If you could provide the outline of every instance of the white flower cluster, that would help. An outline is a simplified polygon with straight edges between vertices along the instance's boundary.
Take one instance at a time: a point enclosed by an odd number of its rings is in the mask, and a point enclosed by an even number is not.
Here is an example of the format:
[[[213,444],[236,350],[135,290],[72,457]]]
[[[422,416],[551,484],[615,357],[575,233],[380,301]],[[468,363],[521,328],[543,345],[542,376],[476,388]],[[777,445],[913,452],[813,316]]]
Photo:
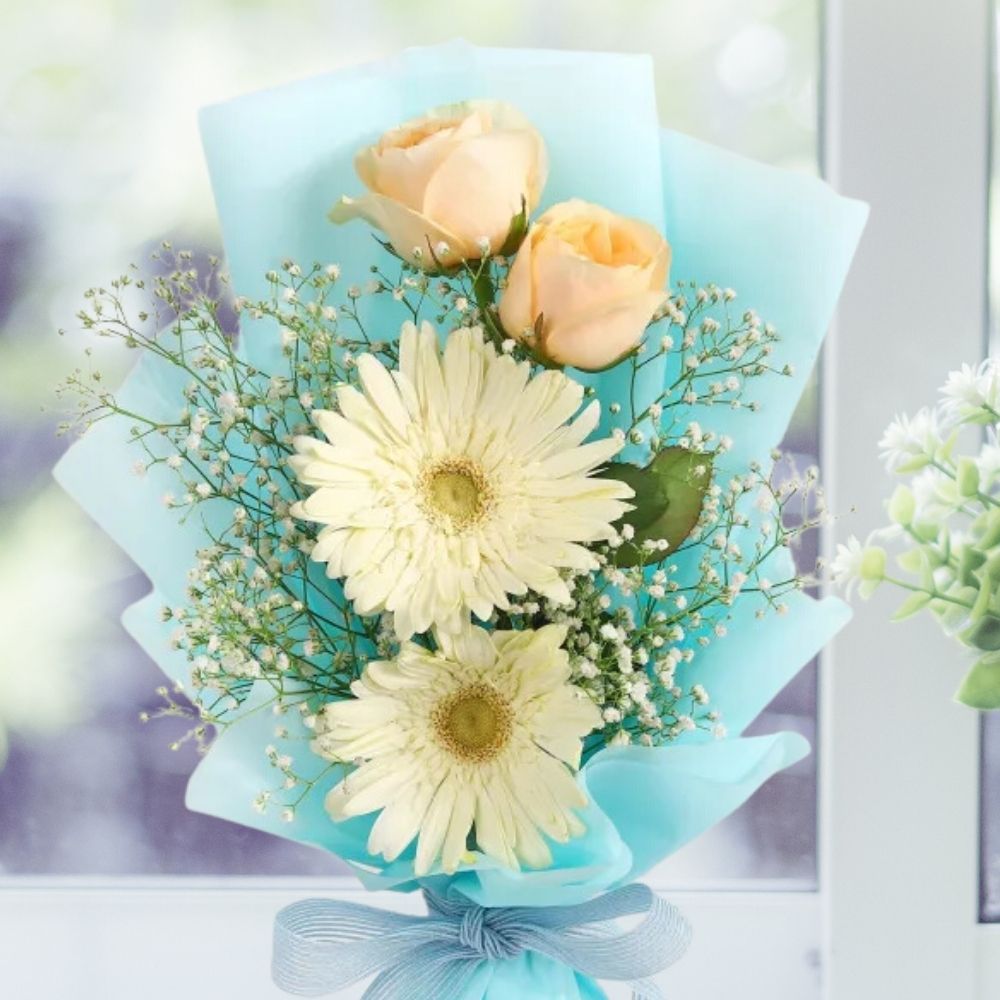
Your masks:
[[[865,598],[886,582],[906,592],[906,597],[895,618],[904,618],[925,609],[935,615],[946,632],[982,654],[957,696],[960,700],[979,708],[1000,708],[1000,612],[1000,443],[1000,363],[990,358],[976,367],[966,365],[948,375],[937,406],[923,408],[913,416],[898,415],[885,431],[879,445],[888,470],[903,479],[887,502],[888,524],[871,533],[864,543],[853,537],[839,547],[831,566],[833,579],[851,589],[856,584]],[[895,547],[900,575],[889,569],[888,554]]]

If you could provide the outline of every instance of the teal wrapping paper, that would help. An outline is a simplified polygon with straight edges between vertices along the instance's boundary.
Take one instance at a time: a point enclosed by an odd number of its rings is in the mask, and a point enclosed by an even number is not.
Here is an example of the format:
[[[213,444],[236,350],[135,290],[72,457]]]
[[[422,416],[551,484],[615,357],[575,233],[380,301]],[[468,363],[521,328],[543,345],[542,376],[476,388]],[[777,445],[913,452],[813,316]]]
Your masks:
[[[242,297],[267,297],[264,273],[286,259],[341,263],[346,281],[364,281],[380,250],[366,225],[332,226],[325,213],[340,196],[361,190],[352,165],[354,152],[386,129],[435,105],[472,98],[499,98],[516,105],[545,137],[551,175],[540,206],[579,196],[658,226],[674,247],[672,278],[734,287],[742,307],[751,307],[781,331],[780,359],[795,364],[795,377],[769,380],[760,412],[700,409],[692,418],[734,438],[733,468],[766,456],[780,442],[816,356],[866,219],[867,206],[839,196],[821,181],[755,163],[658,127],[650,59],[636,56],[485,49],[454,42],[241,98],[203,111],[203,139],[234,287]],[[757,598],[746,594],[733,606],[728,637],[701,651],[691,666],[723,711],[730,737],[716,742],[695,731],[664,748],[616,747],[595,753],[579,776],[590,794],[584,837],[553,848],[554,865],[545,871],[511,872],[484,859],[452,876],[434,875],[423,881],[439,890],[450,883],[484,906],[570,904],[634,879],[734,810],[774,773],[804,757],[809,746],[794,733],[742,738],[745,727],[850,617],[843,602],[797,594],[789,596],[790,614],[756,619]],[[172,651],[158,609],[183,602],[186,573],[207,536],[195,517],[182,526],[160,499],[175,483],[161,465],[141,479],[129,473],[135,457],[126,422],[117,419],[101,422],[72,447],[54,471],[58,480],[149,576],[154,591],[124,614],[124,626],[170,677],[184,684],[189,672],[185,654]],[[293,825],[251,807],[254,796],[274,780],[263,746],[294,754],[298,770],[308,779],[327,765],[302,753],[308,734],[295,712],[284,717],[288,740],[275,739],[273,716],[253,713],[219,737],[190,780],[188,807],[331,851],[350,863],[368,888],[414,889],[412,850],[390,865],[368,855],[365,844],[372,816],[334,824],[323,809],[324,792],[340,779],[330,772],[299,809]],[[605,996],[596,984],[551,960],[526,954],[517,960],[484,963],[468,995],[471,1000],[542,996],[572,1000]],[[147,356],[133,371],[118,398],[172,418],[180,407],[178,375],[163,361]],[[240,350],[266,372],[282,365],[277,332],[262,322],[242,329]],[[385,340],[397,336],[402,316],[382,297],[362,300],[368,327]],[[594,385],[604,404],[622,396],[629,371],[573,376]],[[665,359],[643,367],[639,400],[652,401],[670,373]],[[790,566],[784,552],[774,557],[774,578]]]

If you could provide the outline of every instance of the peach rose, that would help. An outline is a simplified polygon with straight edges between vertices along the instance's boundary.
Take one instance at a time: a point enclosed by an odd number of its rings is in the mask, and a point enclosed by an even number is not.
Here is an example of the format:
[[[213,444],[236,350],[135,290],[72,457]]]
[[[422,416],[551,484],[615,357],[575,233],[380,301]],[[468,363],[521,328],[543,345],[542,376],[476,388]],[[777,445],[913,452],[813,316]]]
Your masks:
[[[330,219],[338,224],[360,216],[385,234],[397,253],[410,262],[433,270],[440,243],[448,244],[450,252],[442,264],[482,258],[484,237],[496,253],[507,239],[513,218],[521,212],[524,201],[529,212],[537,205],[547,174],[546,150],[540,134],[509,104],[491,101],[471,101],[439,108],[384,133],[377,143],[360,151],[355,158],[356,171],[370,193],[357,199],[345,197],[330,211]]]
[[[527,344],[540,359],[593,372],[611,366],[640,343],[647,325],[667,296],[666,286],[671,255],[669,244],[653,226],[616,214],[600,206],[574,199],[551,207],[533,224],[513,263],[499,306],[501,322],[508,335]]]

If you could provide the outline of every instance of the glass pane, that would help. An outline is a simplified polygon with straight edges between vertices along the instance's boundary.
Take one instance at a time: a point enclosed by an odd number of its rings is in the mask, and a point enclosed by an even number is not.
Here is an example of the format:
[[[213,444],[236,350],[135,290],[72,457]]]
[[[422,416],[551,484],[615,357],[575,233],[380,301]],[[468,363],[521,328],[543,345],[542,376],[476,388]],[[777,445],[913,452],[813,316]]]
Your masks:
[[[139,713],[157,711],[161,677],[117,625],[121,609],[144,594],[147,583],[48,480],[61,447],[52,413],[40,411],[57,374],[73,364],[76,356],[50,330],[70,324],[83,288],[106,279],[168,236],[176,246],[218,250],[218,233],[197,137],[196,111],[201,104],[418,44],[462,36],[481,44],[652,52],[655,59],[661,111],[665,124],[758,158],[805,171],[817,170],[818,0],[621,0],[602,24],[581,17],[572,0],[513,0],[501,5],[383,0],[368,3],[264,0],[192,5],[97,5],[55,0],[47,22],[61,25],[56,39],[28,6],[7,11],[8,31],[22,43],[8,53],[0,80],[3,115],[0,166],[0,636],[0,799],[0,871],[12,874],[318,874],[339,871],[336,859],[184,810],[184,784],[197,759],[193,747],[167,748],[187,727],[175,718],[142,724]],[[672,880],[700,885],[736,878],[784,879],[812,885],[816,867],[816,761],[814,756],[773,780],[742,811],[668,864]],[[815,738],[816,676],[811,667],[767,711],[755,730],[795,729]],[[815,463],[819,446],[815,389],[799,411],[787,444],[803,464]],[[110,381],[122,359],[109,353],[100,363]]]

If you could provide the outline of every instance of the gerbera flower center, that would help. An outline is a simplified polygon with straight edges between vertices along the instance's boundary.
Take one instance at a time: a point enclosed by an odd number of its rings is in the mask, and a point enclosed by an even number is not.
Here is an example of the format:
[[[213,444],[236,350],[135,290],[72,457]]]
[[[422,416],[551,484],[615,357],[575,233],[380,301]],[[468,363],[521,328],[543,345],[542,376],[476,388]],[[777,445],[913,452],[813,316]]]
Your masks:
[[[513,712],[509,701],[488,683],[476,683],[463,688],[445,698],[436,705],[432,713],[432,722],[435,734],[443,748],[462,761],[481,763],[490,760],[502,752],[509,742],[513,729]]]
[[[478,464],[464,456],[442,460],[425,469],[420,478],[419,484],[423,508],[428,517],[439,526],[452,531],[462,531],[480,522],[488,512],[494,500],[494,493],[487,478]]]

